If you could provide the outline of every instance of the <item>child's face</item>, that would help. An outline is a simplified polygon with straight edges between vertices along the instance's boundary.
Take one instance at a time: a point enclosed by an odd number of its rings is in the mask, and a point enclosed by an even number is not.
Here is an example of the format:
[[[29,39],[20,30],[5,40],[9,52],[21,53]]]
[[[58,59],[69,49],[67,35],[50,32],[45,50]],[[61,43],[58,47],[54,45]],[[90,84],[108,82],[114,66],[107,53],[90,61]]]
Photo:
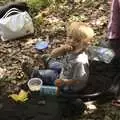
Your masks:
[[[67,43],[72,44],[70,45],[77,46],[75,45],[80,46],[84,44],[87,46],[88,44],[88,46],[93,42],[91,40],[87,40],[86,38],[86,40],[76,39],[70,36],[70,37],[67,38]]]
[[[78,44],[82,43],[81,42],[81,39],[77,37],[70,35],[67,37],[67,43],[71,43],[72,45],[77,43]]]
[[[73,48],[72,52],[77,53],[84,51],[86,51],[89,45],[90,46],[91,45],[91,41],[89,40],[90,41],[86,40],[83,40],[81,41],[77,39],[75,40],[71,38],[68,38],[67,41],[67,43],[73,47]]]
[[[82,49],[89,47],[87,46],[91,45],[92,41],[91,40],[94,34],[94,31],[87,25],[83,23],[79,22],[74,22],[68,27],[67,32],[67,38],[68,36],[67,43],[70,44],[76,51],[77,49],[81,50],[79,49],[84,50]]]

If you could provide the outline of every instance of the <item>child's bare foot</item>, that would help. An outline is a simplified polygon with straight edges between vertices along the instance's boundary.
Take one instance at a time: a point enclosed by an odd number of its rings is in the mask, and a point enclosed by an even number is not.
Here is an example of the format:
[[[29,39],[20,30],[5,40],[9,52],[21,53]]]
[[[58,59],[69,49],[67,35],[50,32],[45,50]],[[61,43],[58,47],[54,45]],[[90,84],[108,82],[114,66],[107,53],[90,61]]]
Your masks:
[[[120,100],[113,100],[112,103],[113,106],[120,107]]]
[[[26,75],[29,77],[30,76],[31,76],[33,69],[33,65],[31,63],[27,62],[23,62],[21,66],[22,70],[25,74]]]

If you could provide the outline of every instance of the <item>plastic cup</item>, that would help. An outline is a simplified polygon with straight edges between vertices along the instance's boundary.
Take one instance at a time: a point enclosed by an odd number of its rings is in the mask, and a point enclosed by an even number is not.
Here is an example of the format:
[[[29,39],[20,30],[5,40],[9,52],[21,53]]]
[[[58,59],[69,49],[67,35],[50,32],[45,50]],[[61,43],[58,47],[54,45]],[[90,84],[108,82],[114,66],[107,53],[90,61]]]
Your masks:
[[[28,84],[29,89],[32,91],[40,91],[40,89],[43,83],[41,79],[39,78],[33,78],[29,80],[27,86]]]

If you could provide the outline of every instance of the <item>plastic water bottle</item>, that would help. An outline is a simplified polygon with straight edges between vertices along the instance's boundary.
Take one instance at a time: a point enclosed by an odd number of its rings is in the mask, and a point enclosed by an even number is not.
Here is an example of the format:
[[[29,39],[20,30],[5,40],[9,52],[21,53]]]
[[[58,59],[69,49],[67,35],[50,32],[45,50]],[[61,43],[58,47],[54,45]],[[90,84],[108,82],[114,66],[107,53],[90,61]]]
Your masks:
[[[45,55],[41,58],[43,58],[43,62],[44,61],[47,68],[53,70],[59,74],[60,74],[61,71],[63,67],[63,64],[55,59],[56,58],[52,58],[48,55]]]
[[[63,65],[63,64],[59,62],[50,60],[48,63],[48,68],[54,70],[55,70],[59,75],[62,69]]]
[[[115,54],[113,50],[108,48],[99,47],[95,46],[91,46],[93,47],[89,47],[88,51],[90,55],[90,59],[92,60],[101,61],[106,63],[110,63],[113,58],[114,58]]]
[[[57,95],[57,87],[53,86],[43,86],[45,85],[41,86],[40,90],[40,94],[43,95]]]
[[[54,81],[58,78],[58,72],[57,74],[54,70],[48,69],[44,69],[46,70],[33,70],[31,77],[32,78],[41,78],[43,82],[44,85],[54,85]]]
[[[57,78],[58,78],[58,74],[53,70],[48,69],[44,70],[39,70],[39,73],[41,77],[39,77],[43,80],[43,84],[46,85],[56,85],[54,83]]]

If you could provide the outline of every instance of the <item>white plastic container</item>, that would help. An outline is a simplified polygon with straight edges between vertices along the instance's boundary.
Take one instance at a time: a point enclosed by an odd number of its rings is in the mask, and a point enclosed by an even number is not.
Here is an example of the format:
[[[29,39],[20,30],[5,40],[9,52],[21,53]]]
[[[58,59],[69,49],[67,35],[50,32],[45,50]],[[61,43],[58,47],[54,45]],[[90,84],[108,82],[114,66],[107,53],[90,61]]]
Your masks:
[[[43,85],[43,81],[39,78],[33,78],[29,80],[27,86],[28,84],[29,89],[32,91],[40,91],[41,86]]]

